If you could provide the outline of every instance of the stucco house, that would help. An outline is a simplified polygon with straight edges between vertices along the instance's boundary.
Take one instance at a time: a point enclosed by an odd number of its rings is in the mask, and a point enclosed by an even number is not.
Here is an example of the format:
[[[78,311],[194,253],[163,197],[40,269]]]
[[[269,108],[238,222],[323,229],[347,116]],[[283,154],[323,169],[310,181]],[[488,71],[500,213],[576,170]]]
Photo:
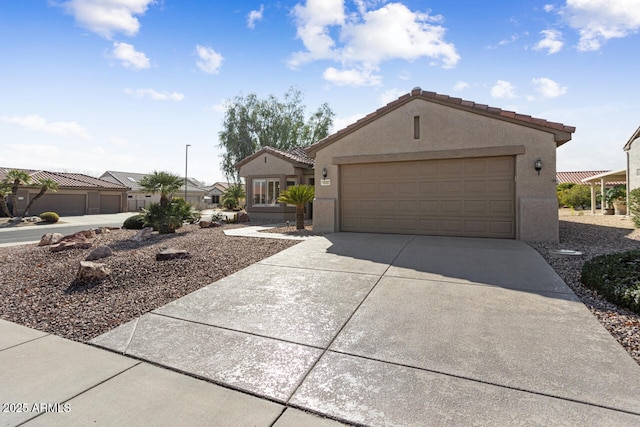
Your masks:
[[[52,211],[62,216],[71,216],[91,214],[105,214],[118,213],[127,211],[126,193],[128,189],[126,186],[78,173],[55,172],[27,169],[19,169],[27,172],[30,176],[33,183],[43,178],[50,179],[58,184],[59,188],[57,192],[48,192],[33,204],[30,210],[30,215],[38,215],[43,212]],[[17,195],[19,212],[23,212],[30,200],[38,194],[39,187],[33,184],[28,186],[20,185]],[[4,177],[12,168],[0,168],[0,180]]]
[[[628,192],[636,188],[640,187],[640,126],[631,136],[623,148],[626,153],[627,159],[626,178],[627,188],[627,199],[628,197]]]
[[[288,220],[295,220],[295,207],[276,202],[281,191],[293,185],[304,184],[314,185],[314,173],[313,169],[314,161],[305,152],[302,148],[295,148],[289,151],[284,151],[269,147],[265,147],[252,155],[242,160],[236,164],[240,175],[245,180],[246,202],[245,209],[251,218],[259,219]],[[305,209],[307,218],[311,218],[313,210],[311,204]]]
[[[100,176],[101,179],[128,187],[127,200],[128,211],[133,212],[148,208],[151,203],[159,203],[160,199],[160,194],[152,195],[144,192],[140,186],[139,182],[143,179],[146,174],[130,172],[107,171]],[[199,209],[204,208],[205,202],[204,198],[206,191],[201,183],[195,180],[187,179],[187,201]],[[184,185],[175,194],[179,197],[184,197]]]
[[[232,184],[228,182],[217,182],[212,185],[205,187],[205,198],[208,205],[219,206],[221,197]]]
[[[313,216],[314,230],[321,232],[345,231],[503,238],[537,241],[558,241],[559,235],[556,190],[556,148],[572,139],[573,127],[415,88],[410,92],[343,129],[308,147],[305,151],[315,162],[316,195]],[[273,161],[285,162],[273,154]],[[270,164],[265,156],[264,165]]]

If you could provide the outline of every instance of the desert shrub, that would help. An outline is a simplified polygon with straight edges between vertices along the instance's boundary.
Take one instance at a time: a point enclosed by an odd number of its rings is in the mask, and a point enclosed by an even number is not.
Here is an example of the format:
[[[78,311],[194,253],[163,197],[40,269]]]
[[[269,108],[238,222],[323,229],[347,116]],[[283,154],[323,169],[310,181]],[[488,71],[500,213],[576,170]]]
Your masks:
[[[585,263],[582,270],[581,281],[588,287],[597,291],[609,301],[620,306],[640,314],[640,250],[633,250],[628,252],[599,256]]]
[[[136,214],[126,219],[123,224],[122,228],[127,229],[133,229],[138,230],[144,228],[145,224],[145,218],[144,214]]]
[[[165,205],[158,203],[152,203],[149,207],[143,211],[145,226],[151,226],[162,234],[173,233],[182,226],[185,222],[194,223],[200,219],[200,213],[191,206],[191,204],[180,198],[176,198]]]
[[[224,222],[226,217],[220,213],[216,212],[215,212],[211,214],[211,221],[216,222]]]
[[[630,191],[629,196],[629,201],[628,210],[630,215],[633,222],[636,227],[640,227],[640,188],[637,188]]]
[[[574,185],[559,192],[559,205],[564,206],[575,208],[579,207],[583,209],[591,205],[591,190],[589,186],[583,185]]]
[[[44,221],[48,223],[56,223],[59,221],[59,217],[60,218],[58,214],[54,212],[44,212],[38,216]]]

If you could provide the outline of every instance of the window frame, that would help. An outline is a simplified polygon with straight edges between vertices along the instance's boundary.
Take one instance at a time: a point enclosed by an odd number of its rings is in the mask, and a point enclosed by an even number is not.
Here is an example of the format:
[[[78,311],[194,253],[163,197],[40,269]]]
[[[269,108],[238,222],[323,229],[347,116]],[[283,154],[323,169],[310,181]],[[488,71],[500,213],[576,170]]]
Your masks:
[[[277,201],[280,194],[280,178],[254,178],[252,181],[252,207],[276,207],[280,205]],[[258,202],[256,204],[256,196],[260,196]],[[256,184],[259,188],[260,191],[256,192]],[[271,194],[275,196],[272,199],[268,196]],[[269,203],[270,199],[273,203]]]

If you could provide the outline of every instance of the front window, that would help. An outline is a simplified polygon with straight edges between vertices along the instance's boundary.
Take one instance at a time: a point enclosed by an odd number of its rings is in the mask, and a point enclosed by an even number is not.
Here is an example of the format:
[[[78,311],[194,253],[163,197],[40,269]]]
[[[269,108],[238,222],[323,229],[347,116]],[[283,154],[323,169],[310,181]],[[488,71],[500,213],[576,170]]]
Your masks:
[[[277,200],[279,196],[280,188],[280,183],[279,179],[253,179],[253,206],[277,206],[278,204]]]

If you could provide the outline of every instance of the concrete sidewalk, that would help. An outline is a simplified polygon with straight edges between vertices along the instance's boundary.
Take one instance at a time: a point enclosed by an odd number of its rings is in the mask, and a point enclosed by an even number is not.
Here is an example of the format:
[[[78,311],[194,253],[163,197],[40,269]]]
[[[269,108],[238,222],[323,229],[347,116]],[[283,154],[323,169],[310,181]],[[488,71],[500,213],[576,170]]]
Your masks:
[[[113,353],[0,321],[0,401],[27,404],[28,413],[0,413],[0,425],[12,425],[31,419],[26,425],[151,425],[338,425],[334,422],[302,411],[348,423],[374,426],[475,425],[640,425],[640,368],[536,252],[521,241],[341,233],[309,239],[94,339],[92,343]],[[69,404],[43,414],[33,411],[33,403]]]

